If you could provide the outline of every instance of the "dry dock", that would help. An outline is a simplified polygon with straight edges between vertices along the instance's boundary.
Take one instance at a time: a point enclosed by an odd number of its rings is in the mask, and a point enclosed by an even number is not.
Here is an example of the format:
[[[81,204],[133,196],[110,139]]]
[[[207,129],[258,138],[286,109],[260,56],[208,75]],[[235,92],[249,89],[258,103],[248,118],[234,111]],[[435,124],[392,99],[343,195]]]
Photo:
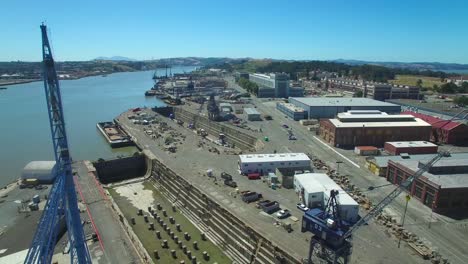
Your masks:
[[[251,258],[258,259],[253,263],[268,263],[275,262],[279,259],[286,259],[284,263],[298,263],[307,256],[310,234],[300,233],[300,223],[301,213],[296,207],[297,197],[294,191],[285,189],[273,190],[261,181],[250,181],[237,173],[237,156],[230,150],[215,144],[208,139],[204,140],[191,130],[167,118],[159,117],[166,127],[158,133],[159,137],[147,134],[145,130],[160,131],[158,124],[149,126],[135,125],[125,117],[132,113],[124,113],[117,119],[125,130],[133,137],[140,148],[151,151],[157,157],[151,164],[156,187],[166,190],[167,198],[179,202],[195,220],[201,229],[205,228],[213,233],[213,237],[219,239],[225,251],[232,251],[237,257],[238,263],[250,263]],[[425,263],[422,259],[413,255],[411,248],[397,249],[396,243],[387,236],[379,225],[372,223],[362,229],[355,235],[352,263],[374,263],[376,255],[381,263]],[[253,190],[262,193],[266,199],[278,201],[282,208],[291,209],[293,217],[287,220],[292,226],[293,231],[289,233],[281,226],[281,222],[270,215],[263,213],[252,204],[246,206],[231,187],[225,186],[221,182],[205,176],[207,169],[213,169],[215,175],[226,172],[234,176],[241,190]],[[260,152],[276,149],[289,148],[304,151],[309,146],[300,144],[292,145],[283,145],[286,133],[282,131],[273,131],[269,136],[275,145],[256,144],[250,147]],[[164,142],[170,134],[176,142],[177,151],[173,153],[164,149]],[[261,134],[251,131],[245,133],[256,136]],[[368,254],[369,250],[375,253],[371,256]],[[151,110],[147,109],[149,115]]]

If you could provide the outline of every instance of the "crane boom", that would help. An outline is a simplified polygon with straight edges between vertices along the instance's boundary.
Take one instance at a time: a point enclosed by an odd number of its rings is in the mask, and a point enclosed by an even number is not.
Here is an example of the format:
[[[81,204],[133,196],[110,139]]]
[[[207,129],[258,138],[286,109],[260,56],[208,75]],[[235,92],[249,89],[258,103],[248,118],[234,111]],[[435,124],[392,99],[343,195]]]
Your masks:
[[[448,152],[440,152],[422,166],[419,170],[404,181],[380,202],[376,206],[372,208],[368,214],[363,217],[352,226],[343,236],[344,240],[349,237],[360,227],[366,223],[372,218],[382,212],[382,210],[394,200],[397,196],[408,188],[416,180],[425,172],[435,164],[439,160],[443,157],[448,155]]]
[[[47,33],[46,25],[40,25],[42,36],[43,68],[43,78],[54,151],[57,173],[55,180],[32,242],[24,263],[49,263],[51,262],[57,240],[60,223],[65,218],[67,225],[70,250],[71,263],[91,263],[91,260],[85,238],[79,212],[73,178],[71,163],[63,113],[62,103],[59,84]]]

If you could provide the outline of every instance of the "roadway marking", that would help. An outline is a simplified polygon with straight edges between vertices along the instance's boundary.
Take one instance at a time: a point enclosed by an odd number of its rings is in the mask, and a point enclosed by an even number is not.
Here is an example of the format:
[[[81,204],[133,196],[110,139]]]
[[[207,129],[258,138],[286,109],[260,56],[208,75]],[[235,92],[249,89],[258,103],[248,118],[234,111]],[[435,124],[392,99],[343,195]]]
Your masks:
[[[340,153],[338,152],[330,146],[315,136],[312,137],[317,140],[322,144],[328,148],[333,151],[341,157],[353,165],[358,168],[360,168],[360,166],[354,162],[352,161],[351,160]]]
[[[82,201],[86,208],[86,210],[92,225],[94,230],[95,231],[99,241],[102,252],[105,252],[101,237],[92,217],[88,207],[85,200],[79,183],[76,176],[73,177],[73,178],[78,191]]]

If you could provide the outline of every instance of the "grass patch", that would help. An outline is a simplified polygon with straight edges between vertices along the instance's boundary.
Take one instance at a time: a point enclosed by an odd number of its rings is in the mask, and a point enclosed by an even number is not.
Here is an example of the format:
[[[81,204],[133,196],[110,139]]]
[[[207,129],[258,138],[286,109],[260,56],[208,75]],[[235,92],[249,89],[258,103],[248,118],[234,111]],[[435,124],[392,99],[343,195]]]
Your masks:
[[[183,260],[187,263],[191,263],[188,258],[169,235],[153,217],[149,216],[149,222],[153,222],[155,226],[154,232],[148,229],[148,223],[145,223],[143,216],[136,216],[138,208],[134,207],[126,197],[120,196],[113,188],[108,190],[130,224],[131,218],[135,216],[136,225],[132,225],[133,230],[138,237],[149,254],[156,263],[178,263]],[[201,238],[201,233],[177,208],[176,212],[172,212],[172,204],[159,193],[150,182],[144,182],[144,189],[152,191],[156,203],[160,203],[163,209],[167,211],[167,217],[164,217],[161,211],[156,210],[179,239],[192,253],[192,255],[197,257],[197,261],[203,263],[231,263],[230,259],[218,247],[208,240],[204,242]],[[168,240],[169,249],[162,248],[161,244],[163,240]],[[203,251],[208,251],[210,258],[207,262],[203,258]],[[158,250],[160,259],[155,259],[153,255],[153,250]],[[188,232],[191,238],[188,242],[184,237],[184,232]],[[172,249],[176,250],[177,259],[174,259],[171,255]],[[169,219],[170,216],[174,217],[176,223],[170,224]],[[193,241],[198,241],[198,251],[193,246]],[[161,240],[156,237],[156,231],[160,231],[161,235]],[[181,224],[181,232],[176,231],[176,225]],[[156,209],[156,204],[152,206]]]
[[[422,87],[428,88],[431,89],[433,88],[434,84],[440,86],[445,83],[441,82],[440,78],[436,77],[419,76],[415,75],[397,75],[395,80],[389,80],[391,83],[400,85],[417,86],[417,82],[420,78],[422,81]]]

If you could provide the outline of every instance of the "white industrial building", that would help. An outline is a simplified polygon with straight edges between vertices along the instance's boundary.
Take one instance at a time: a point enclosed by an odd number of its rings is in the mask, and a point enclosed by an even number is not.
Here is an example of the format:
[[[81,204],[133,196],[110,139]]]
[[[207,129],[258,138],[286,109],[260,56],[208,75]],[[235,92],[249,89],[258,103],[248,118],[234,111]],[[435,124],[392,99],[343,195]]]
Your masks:
[[[248,121],[261,121],[261,114],[254,108],[244,108],[244,112],[246,117]]]
[[[296,167],[309,168],[310,166],[310,158],[306,154],[302,153],[278,153],[276,154],[251,154],[239,155],[239,169],[241,174],[258,173],[266,175],[270,172],[274,172],[278,168],[298,168]]]
[[[342,219],[349,222],[355,222],[358,220],[359,206],[357,202],[337,184],[325,174],[321,173],[305,173],[303,174],[298,174],[294,175],[294,185],[296,192],[302,197],[302,201],[308,208],[320,208],[324,209],[329,199],[331,190],[338,190],[339,194],[338,193],[339,212]]]
[[[56,162],[54,161],[33,161],[29,163],[23,168],[23,169],[21,177],[22,180],[31,179],[36,179],[41,183],[52,183],[54,180],[56,176]]]

